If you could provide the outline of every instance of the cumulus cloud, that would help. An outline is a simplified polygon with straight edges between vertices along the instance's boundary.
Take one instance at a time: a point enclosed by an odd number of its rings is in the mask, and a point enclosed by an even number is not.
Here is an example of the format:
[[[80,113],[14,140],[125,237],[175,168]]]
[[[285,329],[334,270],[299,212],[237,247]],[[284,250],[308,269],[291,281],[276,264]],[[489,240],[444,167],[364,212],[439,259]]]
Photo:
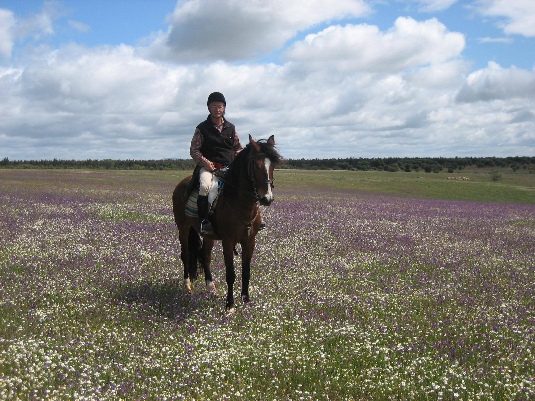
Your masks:
[[[206,96],[214,90],[222,91],[228,100],[227,116],[237,127],[241,137],[265,138],[274,133],[283,156],[292,158],[343,157],[518,155],[535,153],[534,120],[535,101],[534,72],[493,63],[475,72],[463,57],[465,36],[450,30],[437,18],[421,20],[400,16],[389,28],[342,19],[348,16],[362,16],[369,12],[364,3],[353,1],[328,2],[278,1],[226,2],[217,6],[217,18],[211,20],[211,0],[178,2],[169,20],[169,29],[149,45],[127,45],[86,47],[74,44],[54,48],[28,45],[16,64],[0,66],[0,149],[10,149],[0,157],[37,159],[44,158],[189,158],[189,146],[194,127],[207,116]],[[0,25],[0,43],[14,43],[10,34],[25,24],[8,13],[0,14],[4,21],[12,21],[10,31]],[[274,51],[281,55],[277,63],[265,63],[257,60],[236,62]],[[46,24],[35,24],[32,33],[47,32]],[[6,54],[12,51],[10,47],[0,47]],[[208,30],[203,22],[216,24]],[[300,37],[300,31],[312,33]]]
[[[535,72],[522,70],[514,67],[506,69],[493,62],[489,62],[487,68],[476,71],[468,76],[465,83],[457,95],[457,100],[461,102],[468,102],[500,100],[505,100],[515,98],[528,98],[535,101]]]
[[[35,58],[33,63],[22,70],[12,70],[0,75],[0,88],[7,90],[2,96],[9,97],[9,104],[14,105],[11,110],[2,110],[3,125],[0,131],[12,145],[21,135],[25,137],[28,145],[34,144],[36,152],[60,144],[59,149],[70,144],[79,151],[53,156],[78,158],[83,154],[95,156],[113,154],[120,158],[138,151],[140,144],[149,154],[166,149],[163,138],[152,150],[146,146],[155,136],[166,136],[165,129],[154,130],[163,113],[183,107],[186,111],[187,96],[178,97],[179,92],[186,92],[179,78],[187,73],[180,67],[171,68],[135,56],[133,48],[128,46],[89,48],[72,45]],[[32,118],[25,118],[25,113]]]
[[[479,9],[482,14],[498,18],[500,27],[508,34],[517,34],[529,37],[535,37],[535,2],[531,0],[479,0]]]
[[[61,16],[64,15],[60,3],[53,1],[46,1],[41,11],[26,18],[17,20],[11,10],[0,8],[0,57],[7,58],[11,57],[13,48],[15,41],[30,38],[35,40],[39,40],[44,37],[54,34],[54,21]]]
[[[459,56],[465,45],[464,35],[458,33],[448,32],[445,26],[435,19],[419,22],[411,18],[400,17],[395,22],[394,27],[387,32],[381,32],[376,26],[362,25],[332,26],[316,34],[309,34],[304,41],[296,43],[286,54],[286,59],[307,63],[329,63],[330,67],[340,70],[382,71],[397,71],[422,65],[440,63],[452,58]]]
[[[229,61],[246,60],[265,56],[282,46],[299,32],[322,22],[350,17],[360,17],[371,11],[363,0],[339,0],[335,2],[320,0],[273,0],[268,2],[260,0],[247,1],[237,0],[230,0],[223,2],[216,0],[188,0],[183,2],[178,2],[177,7],[169,19],[170,27],[169,31],[154,42],[152,51],[162,57],[182,62],[199,62],[216,59]]]

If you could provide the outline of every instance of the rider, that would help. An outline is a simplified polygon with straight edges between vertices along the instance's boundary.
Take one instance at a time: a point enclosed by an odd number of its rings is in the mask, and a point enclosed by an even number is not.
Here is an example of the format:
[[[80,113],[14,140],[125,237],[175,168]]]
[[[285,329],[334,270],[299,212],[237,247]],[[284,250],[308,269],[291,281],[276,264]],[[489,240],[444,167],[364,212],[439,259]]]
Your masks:
[[[197,204],[198,208],[198,215],[201,220],[201,234],[211,234],[213,230],[211,225],[207,218],[208,212],[208,195],[212,181],[212,175],[215,170],[229,165],[237,155],[243,148],[240,142],[235,126],[224,118],[226,103],[224,95],[219,92],[213,92],[208,96],[207,105],[209,114],[206,120],[202,122],[197,126],[191,142],[190,150],[190,154],[193,159],[200,168],[200,184]]]

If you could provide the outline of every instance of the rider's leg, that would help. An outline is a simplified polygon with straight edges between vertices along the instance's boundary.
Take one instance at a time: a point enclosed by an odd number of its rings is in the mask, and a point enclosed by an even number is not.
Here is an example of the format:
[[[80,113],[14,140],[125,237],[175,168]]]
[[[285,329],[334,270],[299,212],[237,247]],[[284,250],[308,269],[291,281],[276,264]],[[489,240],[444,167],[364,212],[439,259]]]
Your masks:
[[[208,193],[209,193],[212,181],[212,173],[204,168],[200,168],[200,181],[199,194],[197,202],[199,219],[201,220],[201,234],[212,234],[212,227],[210,223],[207,219],[209,203],[208,205]]]

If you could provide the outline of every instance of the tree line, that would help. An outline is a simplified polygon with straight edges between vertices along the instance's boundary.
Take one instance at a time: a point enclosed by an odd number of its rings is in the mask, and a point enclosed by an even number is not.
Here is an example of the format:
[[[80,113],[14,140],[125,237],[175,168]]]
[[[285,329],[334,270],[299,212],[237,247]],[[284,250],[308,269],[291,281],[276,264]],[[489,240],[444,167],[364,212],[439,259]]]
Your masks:
[[[38,169],[101,169],[124,170],[193,170],[196,164],[190,159],[170,159],[148,160],[120,160],[110,159],[64,160],[55,158],[52,160],[20,160],[12,161],[5,157],[0,163],[0,168]]]
[[[385,158],[365,158],[311,159],[289,160],[290,168],[311,169],[352,170],[368,171],[368,170],[396,172],[401,171],[409,172],[413,171],[430,173],[435,172],[447,171],[451,173],[471,167],[483,168],[487,167],[494,168],[510,168],[515,172],[521,169],[535,172],[535,157],[520,156],[499,158],[497,157],[460,157],[448,158],[444,157],[426,158],[393,157]]]
[[[400,171],[411,172],[437,172],[446,171],[451,173],[471,167],[509,168],[514,171],[523,170],[535,173],[535,157],[525,156],[517,156],[513,157],[460,157],[448,158],[444,157],[426,158],[391,157],[387,158],[341,158],[319,159],[286,159],[280,168],[288,169],[329,170],[389,171],[394,172]],[[95,160],[91,159],[85,160],[9,160],[7,157],[0,161],[0,168],[39,169],[103,169],[126,170],[193,170],[195,165],[192,159],[129,160],[117,160],[109,159]]]

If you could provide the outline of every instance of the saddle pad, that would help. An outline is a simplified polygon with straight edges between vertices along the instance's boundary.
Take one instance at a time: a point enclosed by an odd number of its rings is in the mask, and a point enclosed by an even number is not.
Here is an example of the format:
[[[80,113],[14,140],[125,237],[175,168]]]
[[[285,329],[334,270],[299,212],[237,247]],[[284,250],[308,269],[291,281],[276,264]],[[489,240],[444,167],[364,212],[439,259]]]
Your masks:
[[[198,215],[198,209],[197,202],[198,194],[198,190],[193,190],[188,198],[185,208],[185,214],[188,216],[193,217],[197,217]]]
[[[197,202],[198,194],[198,190],[193,190],[190,195],[187,201],[185,208],[185,214],[190,217],[198,217],[198,209]],[[209,204],[209,210],[214,209],[217,204],[217,199],[219,198],[216,198],[212,204]]]

